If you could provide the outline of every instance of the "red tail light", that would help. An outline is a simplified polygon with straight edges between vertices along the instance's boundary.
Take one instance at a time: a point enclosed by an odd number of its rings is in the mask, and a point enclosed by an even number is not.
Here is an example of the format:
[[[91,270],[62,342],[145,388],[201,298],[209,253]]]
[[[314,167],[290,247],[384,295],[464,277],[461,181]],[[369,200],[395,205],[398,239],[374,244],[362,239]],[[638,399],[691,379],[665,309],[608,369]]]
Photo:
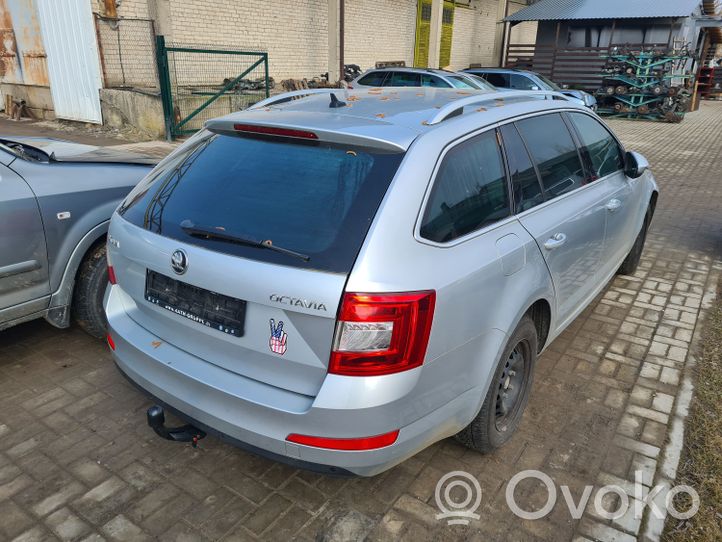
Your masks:
[[[294,129],[273,127],[255,125],[241,124],[234,124],[234,128],[236,131],[253,134],[278,136],[296,138],[317,140],[318,136],[314,132]]]
[[[117,284],[117,281],[113,266],[108,265],[108,280],[111,285],[113,285]]]
[[[365,450],[376,449],[391,445],[397,440],[399,429],[385,434],[375,436],[358,438],[336,438],[318,437],[295,434],[289,434],[286,440],[292,442],[299,444],[321,448],[340,450]]]
[[[371,376],[391,374],[421,366],[425,355],[430,333],[435,303],[435,291],[390,294],[368,294],[348,293],[344,294],[337,324],[333,350],[330,358],[329,373],[350,376]]]
[[[112,336],[108,333],[106,337],[107,342],[110,348],[114,351],[116,348],[116,346],[112,337]]]

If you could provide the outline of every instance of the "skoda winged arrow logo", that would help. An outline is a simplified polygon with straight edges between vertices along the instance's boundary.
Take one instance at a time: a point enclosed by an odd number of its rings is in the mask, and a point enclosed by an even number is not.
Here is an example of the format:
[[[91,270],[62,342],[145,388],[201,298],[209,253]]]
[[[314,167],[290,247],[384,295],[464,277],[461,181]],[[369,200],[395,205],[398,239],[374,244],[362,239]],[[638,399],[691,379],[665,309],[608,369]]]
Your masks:
[[[185,273],[188,267],[188,259],[186,254],[183,250],[177,249],[179,250],[174,251],[171,257],[171,266],[176,274],[181,275]]]

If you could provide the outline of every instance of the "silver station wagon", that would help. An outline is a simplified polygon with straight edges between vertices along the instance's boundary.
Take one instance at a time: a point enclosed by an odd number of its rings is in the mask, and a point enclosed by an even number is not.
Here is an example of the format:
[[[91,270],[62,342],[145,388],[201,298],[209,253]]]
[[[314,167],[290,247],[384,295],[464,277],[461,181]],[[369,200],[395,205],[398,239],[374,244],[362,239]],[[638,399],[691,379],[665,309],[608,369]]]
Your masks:
[[[659,190],[643,156],[626,150],[595,113],[555,92],[462,92],[452,89],[402,89],[301,91],[273,97],[248,110],[217,119],[162,161],[131,193],[112,217],[108,241],[110,286],[105,297],[110,346],[118,368],[159,403],[147,413],[150,425],[166,438],[173,431],[163,426],[163,407],[187,420],[192,433],[212,432],[247,449],[305,468],[370,476],[389,468],[437,441],[452,436],[480,453],[495,450],[511,438],[527,404],[537,357],[618,273],[631,274],[637,267]]]

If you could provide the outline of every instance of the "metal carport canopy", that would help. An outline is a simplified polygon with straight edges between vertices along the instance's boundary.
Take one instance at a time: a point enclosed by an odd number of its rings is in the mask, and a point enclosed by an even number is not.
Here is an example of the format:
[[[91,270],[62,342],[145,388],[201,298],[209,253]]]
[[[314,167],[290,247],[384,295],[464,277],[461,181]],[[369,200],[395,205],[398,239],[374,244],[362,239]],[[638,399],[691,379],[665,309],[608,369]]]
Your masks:
[[[606,19],[662,18],[690,17],[700,6],[700,0],[541,0],[505,18],[505,21],[515,23],[527,21],[548,21],[571,20]]]

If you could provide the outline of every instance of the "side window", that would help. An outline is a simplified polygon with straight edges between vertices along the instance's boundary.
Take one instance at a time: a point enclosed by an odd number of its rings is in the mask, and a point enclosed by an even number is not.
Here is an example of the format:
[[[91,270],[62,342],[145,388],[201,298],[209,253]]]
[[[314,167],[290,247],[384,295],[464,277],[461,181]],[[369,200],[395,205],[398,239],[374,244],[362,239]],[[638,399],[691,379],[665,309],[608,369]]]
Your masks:
[[[609,132],[599,121],[587,115],[576,113],[570,113],[569,116],[580,137],[583,147],[583,152],[589,158],[591,170],[593,174],[592,181],[620,170],[624,169],[623,153],[614,137]]]
[[[516,128],[512,123],[501,127],[501,132],[511,178],[515,213],[520,213],[536,206],[543,202],[544,198],[537,174],[524,144]]]
[[[517,126],[536,164],[540,174],[542,183],[547,199],[551,199],[574,190],[585,184],[585,175],[576,145],[565,123],[560,115],[555,113],[526,119],[518,122]]]
[[[450,85],[440,78],[434,75],[422,74],[422,86],[426,87],[445,88],[450,88]]]
[[[518,90],[540,90],[539,86],[531,79],[524,75],[518,74],[510,74],[511,88]]]
[[[420,76],[418,73],[399,71],[392,73],[389,79],[384,86],[405,87],[415,87],[420,86]]]
[[[509,88],[509,83],[508,74],[493,72],[483,73],[483,77],[491,84],[496,87],[505,88]]]
[[[495,132],[491,131],[469,139],[453,147],[444,157],[439,169],[422,219],[421,234],[424,238],[438,242],[448,242],[509,216],[510,208],[505,175],[500,149]]]
[[[382,86],[385,78],[386,78],[388,72],[381,71],[376,71],[368,74],[363,77],[359,80],[359,84],[370,86]]]

